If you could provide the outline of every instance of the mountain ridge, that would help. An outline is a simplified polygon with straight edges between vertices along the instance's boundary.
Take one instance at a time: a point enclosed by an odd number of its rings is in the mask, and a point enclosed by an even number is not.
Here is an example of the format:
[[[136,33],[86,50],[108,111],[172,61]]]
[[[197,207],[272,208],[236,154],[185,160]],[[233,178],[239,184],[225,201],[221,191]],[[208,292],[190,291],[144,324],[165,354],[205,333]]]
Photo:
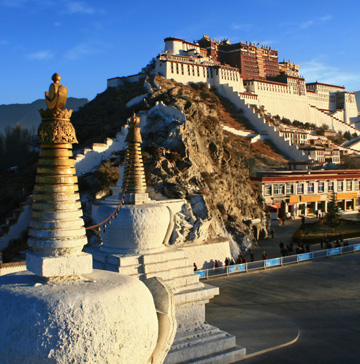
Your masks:
[[[18,122],[21,126],[30,130],[33,128],[37,128],[40,123],[41,119],[39,112],[40,109],[46,109],[46,103],[44,99],[39,99],[31,103],[1,104],[0,107],[0,131],[4,131],[7,126],[14,127]],[[67,101],[66,107],[75,111],[90,101],[85,98],[79,98],[69,97]]]

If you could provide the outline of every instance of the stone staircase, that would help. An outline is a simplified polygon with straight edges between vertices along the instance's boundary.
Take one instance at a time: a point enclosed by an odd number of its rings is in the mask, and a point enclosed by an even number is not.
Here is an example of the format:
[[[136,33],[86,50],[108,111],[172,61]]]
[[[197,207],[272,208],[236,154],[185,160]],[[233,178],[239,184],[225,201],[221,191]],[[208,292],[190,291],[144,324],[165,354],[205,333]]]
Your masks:
[[[310,160],[309,156],[299,149],[298,149],[296,145],[291,144],[281,136],[279,131],[274,126],[270,124],[248,104],[242,99],[239,97],[239,93],[233,90],[232,86],[226,85],[220,85],[218,89],[219,93],[223,96],[230,100],[235,106],[243,111],[243,115],[247,118],[252,125],[262,136],[266,136],[278,149],[286,155],[294,160],[299,161],[306,161]]]
[[[239,360],[239,350],[236,346],[236,340],[235,336],[229,334],[211,325],[205,324],[199,331],[194,333],[191,339],[191,345],[189,345],[189,335],[179,335],[166,359],[165,363],[175,362],[180,364],[191,363],[217,363],[221,364],[226,363],[230,363]],[[201,357],[196,357],[200,351],[209,352],[209,348],[211,352],[217,353],[217,355],[205,355]],[[246,353],[246,349],[240,349],[244,357]]]

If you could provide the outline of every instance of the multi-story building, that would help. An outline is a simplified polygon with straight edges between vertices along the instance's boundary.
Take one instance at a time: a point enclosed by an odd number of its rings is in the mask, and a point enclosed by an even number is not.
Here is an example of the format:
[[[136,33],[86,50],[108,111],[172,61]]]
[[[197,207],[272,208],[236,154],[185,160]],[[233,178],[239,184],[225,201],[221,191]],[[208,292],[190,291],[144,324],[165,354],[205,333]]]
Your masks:
[[[212,40],[206,35],[196,43],[208,51],[208,56],[211,56],[215,60],[228,65],[238,68],[241,74],[244,79],[260,77],[275,76],[279,74],[278,51],[265,46],[258,47],[259,44],[238,42],[240,43],[232,44],[227,40],[219,41]]]
[[[344,211],[357,211],[360,201],[359,183],[360,181],[360,170],[313,170],[311,171],[270,171],[259,173],[257,177],[252,177],[252,182],[258,187],[264,199],[265,203],[271,210],[276,212],[273,223],[277,217],[290,216],[294,217],[302,215],[306,216],[317,211],[328,212],[328,203],[335,197],[338,207]]]
[[[299,145],[308,144],[308,138],[311,137],[310,133],[299,129],[291,128],[286,128],[280,127],[279,130],[280,135],[283,136],[284,140],[288,141],[292,145]]]

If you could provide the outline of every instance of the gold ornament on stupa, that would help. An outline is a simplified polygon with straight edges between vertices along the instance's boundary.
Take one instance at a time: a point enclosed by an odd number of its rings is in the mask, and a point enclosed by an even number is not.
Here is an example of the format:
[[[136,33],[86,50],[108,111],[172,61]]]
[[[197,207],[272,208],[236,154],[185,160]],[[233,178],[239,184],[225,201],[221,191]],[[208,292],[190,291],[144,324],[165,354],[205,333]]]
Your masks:
[[[61,85],[59,82],[61,78],[59,74],[55,73],[52,77],[53,82],[50,86],[48,92],[45,92],[45,100],[48,108],[45,110],[41,109],[40,112],[42,118],[42,122],[39,127],[38,132],[38,143],[78,143],[73,125],[69,120],[72,114],[72,110],[63,109],[66,104],[68,92],[68,88]]]

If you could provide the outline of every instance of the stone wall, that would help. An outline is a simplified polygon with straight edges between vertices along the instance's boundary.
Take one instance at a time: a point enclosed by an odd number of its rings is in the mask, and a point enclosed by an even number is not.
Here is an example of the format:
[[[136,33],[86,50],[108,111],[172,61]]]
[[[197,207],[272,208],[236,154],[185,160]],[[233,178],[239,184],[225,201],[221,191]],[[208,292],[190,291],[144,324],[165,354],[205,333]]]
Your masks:
[[[216,242],[214,238],[214,240],[208,241],[203,244],[193,244],[186,246],[181,247],[189,261],[196,264],[198,269],[208,269],[214,267],[214,261],[217,260],[221,262],[220,266],[224,266],[225,259],[228,257],[232,257],[231,253],[229,240],[220,238]]]

